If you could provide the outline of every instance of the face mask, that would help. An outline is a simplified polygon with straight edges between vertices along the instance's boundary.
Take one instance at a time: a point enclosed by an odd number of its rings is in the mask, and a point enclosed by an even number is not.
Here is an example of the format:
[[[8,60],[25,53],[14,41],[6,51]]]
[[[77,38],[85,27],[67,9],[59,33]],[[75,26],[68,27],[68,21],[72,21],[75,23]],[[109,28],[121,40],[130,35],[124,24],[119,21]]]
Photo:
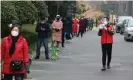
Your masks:
[[[57,18],[58,21],[60,18]]]
[[[104,24],[107,25],[108,24],[105,20]]]
[[[18,36],[19,33],[16,31],[11,31],[11,35],[14,36]]]

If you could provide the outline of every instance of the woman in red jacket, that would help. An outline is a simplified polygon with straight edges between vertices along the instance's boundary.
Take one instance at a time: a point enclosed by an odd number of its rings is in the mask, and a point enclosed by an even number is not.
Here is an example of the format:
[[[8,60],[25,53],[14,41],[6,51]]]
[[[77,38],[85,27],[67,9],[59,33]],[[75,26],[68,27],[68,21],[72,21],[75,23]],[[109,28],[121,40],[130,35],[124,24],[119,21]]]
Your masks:
[[[26,72],[26,66],[29,60],[28,53],[28,47],[26,39],[23,37],[22,36],[20,32],[20,28],[19,28],[20,26],[19,25],[15,23],[15,24],[12,25],[11,30],[11,34],[3,39],[2,41],[1,48],[1,59],[4,63],[3,64],[2,74],[4,74],[4,80],[13,80],[12,77],[15,76],[15,80],[23,80],[24,76],[24,75]]]
[[[112,48],[113,40],[114,30],[112,26],[110,24],[109,26],[108,20],[109,20],[107,17],[107,24],[103,24],[101,28],[99,30],[98,35],[101,36],[101,40],[102,52],[102,60],[103,68],[100,70],[105,71],[106,69],[106,57],[108,57],[107,65],[107,69],[110,69],[111,68],[110,65],[112,54]]]
[[[73,36],[77,36],[78,28],[78,23],[79,25],[78,18],[77,20],[75,16],[75,19],[73,21],[73,27],[72,25],[73,29]]]

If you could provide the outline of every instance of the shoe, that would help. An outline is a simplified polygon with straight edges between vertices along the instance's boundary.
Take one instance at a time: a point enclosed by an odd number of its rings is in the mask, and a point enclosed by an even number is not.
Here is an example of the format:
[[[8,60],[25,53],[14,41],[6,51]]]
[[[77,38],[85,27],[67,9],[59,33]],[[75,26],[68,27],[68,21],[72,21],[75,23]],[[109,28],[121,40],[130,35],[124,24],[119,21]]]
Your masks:
[[[32,78],[28,72],[25,76],[25,79],[32,79]]]
[[[61,46],[64,47],[64,45]]]
[[[39,56],[37,56],[33,59],[39,59]]]
[[[46,56],[46,60],[49,60],[51,58],[47,57]]]
[[[109,65],[107,65],[107,69],[111,69],[111,66]]]
[[[100,70],[102,71],[106,71],[106,67],[104,67]]]

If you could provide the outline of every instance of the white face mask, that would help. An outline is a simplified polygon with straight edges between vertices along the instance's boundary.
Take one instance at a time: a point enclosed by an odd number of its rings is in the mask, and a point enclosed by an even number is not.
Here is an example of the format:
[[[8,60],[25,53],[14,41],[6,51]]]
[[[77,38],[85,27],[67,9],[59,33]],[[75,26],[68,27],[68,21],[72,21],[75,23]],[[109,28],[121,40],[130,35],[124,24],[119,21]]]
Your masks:
[[[19,33],[16,31],[11,31],[11,35],[14,36],[18,36]]]

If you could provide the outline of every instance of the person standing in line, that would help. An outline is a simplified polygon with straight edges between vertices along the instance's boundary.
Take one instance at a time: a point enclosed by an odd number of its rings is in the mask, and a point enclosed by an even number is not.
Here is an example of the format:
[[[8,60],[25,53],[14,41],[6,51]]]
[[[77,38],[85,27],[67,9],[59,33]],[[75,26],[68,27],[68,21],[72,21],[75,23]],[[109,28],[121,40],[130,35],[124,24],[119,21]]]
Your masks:
[[[85,26],[84,31],[85,33],[88,29],[87,30],[88,22],[87,18],[84,18],[85,22]]]
[[[79,22],[79,31],[77,36],[78,38],[80,33],[82,38],[83,36],[85,25],[85,21],[83,17],[82,16]]]
[[[78,28],[78,26],[79,22],[77,18],[75,17],[73,21],[73,36],[77,36]]]
[[[62,40],[61,37],[62,39],[62,34],[63,22],[61,20],[60,15],[57,15],[55,20],[53,21],[52,26],[53,30],[52,28],[53,32],[52,30],[52,46],[55,41],[57,43],[57,47],[56,45],[58,52],[59,50],[59,45]]]
[[[40,50],[42,43],[43,43],[45,50],[45,58],[48,59],[49,59],[49,55],[48,42],[48,34],[51,30],[50,29],[49,23],[48,25],[47,20],[49,18],[43,17],[41,18],[41,22],[38,23],[35,30],[38,34],[37,45],[36,55],[35,59],[39,59],[40,57]]]
[[[110,26],[108,22],[109,20],[107,17],[107,24],[103,24],[102,28],[101,26],[98,32],[98,35],[101,36],[101,40],[102,54],[102,62],[103,68],[100,70],[105,71],[106,69],[106,57],[108,57],[107,65],[107,69],[108,69],[112,68],[110,66],[112,55],[112,48],[113,40],[114,30],[112,26],[111,25]]]
[[[63,22],[62,35],[62,47],[64,47],[65,39],[65,35],[66,23],[66,17],[63,17],[62,22]]]
[[[91,30],[91,19],[89,18],[88,20],[89,30]]]
[[[1,49],[1,60],[3,64],[2,65],[3,69],[2,67],[2,74],[4,74],[4,80],[13,80],[13,75],[15,78],[15,80],[24,80],[24,75],[26,72],[26,68],[29,61],[28,50],[28,45],[26,39],[22,36],[21,32],[21,28],[20,23],[19,21],[14,22],[16,23],[12,22],[12,25],[10,27],[10,34],[2,40]]]
[[[72,29],[72,23],[73,25],[72,18],[69,16],[68,15],[67,20],[68,21],[66,31],[68,32],[69,38],[70,40],[73,36]]]
[[[91,31],[93,28],[94,21],[91,17],[91,21],[90,19],[91,23]]]
[[[98,19],[96,17],[96,27],[98,27]]]

